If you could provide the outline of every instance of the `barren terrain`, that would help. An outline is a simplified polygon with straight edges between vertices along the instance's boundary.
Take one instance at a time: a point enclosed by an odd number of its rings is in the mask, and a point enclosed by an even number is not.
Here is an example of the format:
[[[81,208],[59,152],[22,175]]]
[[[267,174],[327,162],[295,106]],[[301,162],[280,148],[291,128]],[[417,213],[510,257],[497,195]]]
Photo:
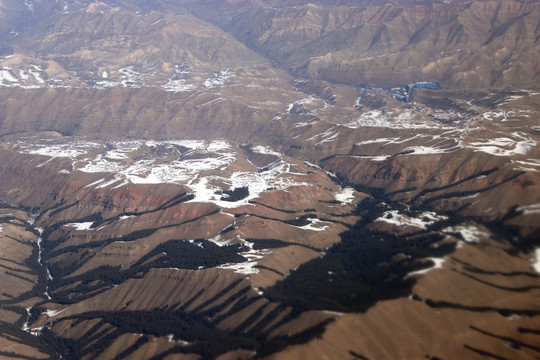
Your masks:
[[[0,358],[142,359],[312,359],[316,358],[363,359],[533,359],[539,357],[540,225],[540,174],[539,3],[535,1],[312,1],[78,1],[0,0]]]

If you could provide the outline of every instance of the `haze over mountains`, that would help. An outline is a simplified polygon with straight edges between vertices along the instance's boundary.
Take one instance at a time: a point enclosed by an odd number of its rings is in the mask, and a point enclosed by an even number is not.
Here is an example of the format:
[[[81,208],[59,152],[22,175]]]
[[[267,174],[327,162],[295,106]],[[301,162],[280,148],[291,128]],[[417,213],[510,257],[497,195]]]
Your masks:
[[[441,359],[474,358],[533,359],[539,357],[540,225],[540,26],[539,1],[190,1],[76,1],[0,0],[0,356],[11,358],[146,358],[150,359],[247,358]]]

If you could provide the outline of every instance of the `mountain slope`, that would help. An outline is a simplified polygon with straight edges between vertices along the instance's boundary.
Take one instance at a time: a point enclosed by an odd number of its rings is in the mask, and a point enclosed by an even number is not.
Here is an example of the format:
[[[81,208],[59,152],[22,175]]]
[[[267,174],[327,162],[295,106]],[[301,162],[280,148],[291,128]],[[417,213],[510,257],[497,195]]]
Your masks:
[[[147,359],[252,358],[497,358],[529,359],[537,356],[540,277],[540,138],[538,78],[539,1],[351,1],[207,0],[8,1],[0,2],[0,194],[0,357],[15,358]]]
[[[217,21],[251,47],[256,48],[281,66],[285,67],[300,76],[342,83],[366,84],[372,86],[397,86],[416,81],[436,81],[447,87],[470,88],[505,87],[536,88],[538,83],[538,31],[536,19],[540,10],[537,4],[528,5],[517,1],[477,2],[428,8],[406,8],[390,4],[376,7],[326,7],[307,5],[301,7],[271,8],[254,8],[229,20],[217,17]]]

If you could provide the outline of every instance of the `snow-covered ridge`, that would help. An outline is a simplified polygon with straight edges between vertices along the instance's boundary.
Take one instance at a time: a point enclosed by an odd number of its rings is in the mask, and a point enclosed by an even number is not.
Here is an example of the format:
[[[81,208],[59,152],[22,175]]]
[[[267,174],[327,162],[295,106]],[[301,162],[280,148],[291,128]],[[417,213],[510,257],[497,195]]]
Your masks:
[[[431,271],[431,270],[438,269],[442,268],[445,261],[445,259],[443,258],[427,258],[424,260],[429,260],[433,262],[434,264],[433,266],[428,268],[412,272],[406,275],[405,279],[406,278],[411,277],[409,276],[423,275]]]
[[[125,88],[139,88],[152,87],[159,88],[169,92],[187,92],[198,88],[205,89],[223,87],[236,74],[229,68],[217,70],[213,76],[203,81],[191,79],[191,68],[184,64],[178,64],[174,66],[172,74],[152,68],[142,69],[131,66],[99,70],[94,73],[65,71],[55,75],[49,75],[51,64],[45,61],[36,61],[41,65],[30,63],[11,65],[10,59],[16,55],[0,58],[0,88],[18,88],[27,89],[50,88],[90,88],[101,90],[120,87]]]
[[[90,230],[91,226],[92,226],[93,222],[84,222],[80,223],[69,223],[63,226],[73,228],[78,231],[86,230]]]
[[[192,190],[194,198],[190,202],[212,202],[223,208],[237,207],[250,204],[250,200],[256,199],[264,192],[270,190],[284,190],[293,186],[312,186],[300,179],[308,173],[291,172],[291,164],[285,160],[281,154],[265,146],[253,146],[252,151],[257,153],[274,155],[278,158],[262,170],[253,165],[252,168],[239,167],[236,163],[243,155],[244,151],[223,140],[210,141],[190,140],[151,141],[147,140],[113,141],[102,142],[59,138],[22,138],[10,146],[12,151],[49,157],[41,166],[55,158],[63,159],[71,164],[63,164],[63,175],[71,172],[65,168],[86,173],[101,174],[82,189],[116,189],[132,184],[152,184],[173,183],[183,185]],[[223,191],[246,188],[249,190],[246,196],[235,201],[227,201]],[[66,224],[76,230],[88,230],[92,223]],[[339,197],[349,202],[350,191],[345,191]]]
[[[489,234],[481,230],[476,226],[472,224],[468,224],[464,225],[460,225],[443,229],[442,232],[449,234],[456,233],[460,234],[464,241],[468,243],[477,243],[485,239],[489,238]]]
[[[531,215],[540,214],[540,203],[535,203],[537,204],[525,205],[517,208],[517,211],[522,211],[524,215]]]
[[[410,226],[419,228],[424,229],[436,222],[442,220],[447,219],[447,216],[437,215],[436,213],[427,211],[427,212],[420,213],[417,217],[411,217],[401,213],[397,210],[386,211],[382,216],[376,219],[375,222],[383,222],[397,226],[401,227],[404,226]]]
[[[357,118],[344,125],[346,127],[353,129],[357,129],[363,127],[382,127],[400,129],[439,129],[444,128],[442,125],[420,116],[416,116],[415,111],[408,109],[403,110],[395,110],[389,111],[375,110],[371,110],[363,113]]]
[[[518,155],[526,155],[538,146],[538,141],[534,139],[533,135],[523,131],[513,131],[508,133],[487,131],[482,128],[470,128],[466,129],[446,128],[439,127],[443,132],[438,134],[428,133],[417,133],[411,136],[371,138],[357,141],[354,146],[361,149],[359,153],[368,154],[372,153],[374,155],[362,155],[361,158],[368,158],[374,161],[382,161],[392,155],[418,155],[451,153],[461,149],[471,149],[477,152],[483,152],[491,155],[508,157]],[[362,126],[372,126],[367,123],[357,124],[353,127],[350,123],[343,125],[333,125],[323,132],[311,136],[303,141],[317,141],[315,145],[327,142],[339,141],[339,135],[346,128],[354,128]],[[395,118],[390,118],[390,114],[384,114],[379,111],[371,111],[361,115],[367,117],[376,115],[380,117],[378,125],[395,129],[403,128],[404,124],[395,122]],[[540,171],[536,167],[540,166],[536,159],[529,159],[525,160],[516,160],[516,164],[520,164],[519,168],[528,171]],[[385,152],[383,148],[392,145],[391,152]],[[396,145],[400,145],[401,149],[396,151]],[[414,123],[410,123],[411,127],[414,127]]]
[[[221,69],[217,71],[214,75],[214,77],[206,79],[203,84],[203,88],[207,89],[224,86],[227,80],[228,80],[234,76],[236,74],[229,68],[225,68],[227,69]]]
[[[16,69],[10,66],[4,66],[0,68],[0,88],[5,87],[9,88],[18,87],[25,89],[31,89],[45,87],[59,87],[55,78],[48,79],[44,69],[37,65],[31,65],[21,69]]]
[[[514,132],[505,137],[503,137],[488,139],[482,141],[469,143],[467,146],[479,151],[498,156],[503,156],[524,155],[538,145],[537,142],[532,139],[526,134],[522,132]]]
[[[334,194],[334,196],[336,200],[341,202],[342,203],[352,203],[355,198],[354,194],[355,190],[354,189],[350,187],[345,187],[347,188],[343,188],[340,192]]]
[[[534,269],[537,273],[540,273],[540,248],[537,248],[535,251],[535,256],[532,264]]]
[[[271,251],[267,249],[263,249],[257,250],[253,249],[253,243],[248,242],[242,239],[240,239],[243,243],[243,244],[250,249],[246,252],[238,253],[248,259],[247,261],[240,263],[234,263],[226,264],[219,266],[219,268],[226,269],[234,270],[234,272],[248,275],[251,274],[259,273],[259,270],[256,266],[259,260],[261,259]]]

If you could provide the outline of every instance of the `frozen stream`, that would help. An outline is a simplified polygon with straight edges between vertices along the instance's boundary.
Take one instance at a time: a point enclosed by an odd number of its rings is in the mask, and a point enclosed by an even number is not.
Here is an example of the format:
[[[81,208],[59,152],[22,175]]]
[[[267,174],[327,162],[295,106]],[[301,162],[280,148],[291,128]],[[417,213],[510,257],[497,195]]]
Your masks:
[[[42,244],[42,238],[43,228],[37,227],[35,225],[36,215],[32,213],[32,215],[27,222],[29,226],[39,234],[36,242],[38,247],[38,255],[37,262],[39,267],[45,270],[47,276],[45,281],[51,281],[52,277],[49,270],[42,262],[42,253],[43,249]],[[31,328],[29,321],[33,307],[29,306],[31,307],[26,307],[27,315],[27,320],[23,326],[22,325],[22,330],[36,336],[40,334],[43,328]],[[43,293],[44,297],[48,300],[52,300],[48,292],[48,284],[47,284]],[[42,277],[38,277],[39,281],[40,281]]]

